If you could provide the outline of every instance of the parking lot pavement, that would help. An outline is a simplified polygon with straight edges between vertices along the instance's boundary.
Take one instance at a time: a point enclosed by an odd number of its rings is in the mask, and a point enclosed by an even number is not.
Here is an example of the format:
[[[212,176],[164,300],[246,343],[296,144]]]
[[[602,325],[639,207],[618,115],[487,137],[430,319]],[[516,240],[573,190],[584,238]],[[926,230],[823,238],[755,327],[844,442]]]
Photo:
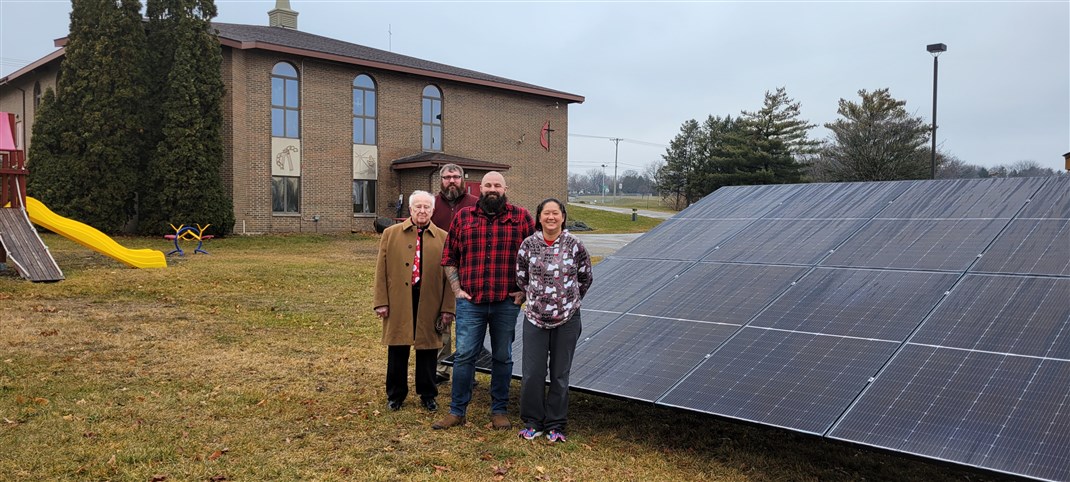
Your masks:
[[[609,256],[628,243],[642,235],[642,233],[616,234],[598,234],[572,233],[583,242],[590,255],[595,256]]]

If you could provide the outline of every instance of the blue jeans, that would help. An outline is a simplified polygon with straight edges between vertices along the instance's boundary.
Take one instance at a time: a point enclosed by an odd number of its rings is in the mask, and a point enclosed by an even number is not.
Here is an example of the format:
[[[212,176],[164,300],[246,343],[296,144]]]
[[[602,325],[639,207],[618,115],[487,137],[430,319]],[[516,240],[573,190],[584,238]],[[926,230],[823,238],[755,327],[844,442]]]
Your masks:
[[[520,307],[512,302],[511,296],[504,301],[478,304],[462,299],[456,299],[456,354],[453,371],[450,413],[457,416],[465,416],[468,405],[471,399],[475,370],[475,363],[480,354],[484,338],[488,328],[490,332],[492,357],[492,366],[490,392],[492,400],[491,414],[505,414],[507,411],[512,370],[511,350]]]

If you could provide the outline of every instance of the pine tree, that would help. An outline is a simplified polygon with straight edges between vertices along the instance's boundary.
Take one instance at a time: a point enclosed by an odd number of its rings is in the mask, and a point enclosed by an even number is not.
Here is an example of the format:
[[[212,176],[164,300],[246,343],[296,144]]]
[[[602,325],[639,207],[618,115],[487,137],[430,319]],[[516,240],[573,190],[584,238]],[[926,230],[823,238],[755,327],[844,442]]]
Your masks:
[[[688,206],[706,193],[698,193],[697,178],[701,173],[702,166],[701,139],[702,135],[701,128],[697,121],[693,119],[687,121],[681,126],[680,133],[672,140],[663,157],[665,164],[658,170],[658,190],[673,208],[679,210]]]
[[[107,232],[120,232],[135,218],[137,175],[142,171],[144,155],[143,135],[144,69],[145,36],[140,14],[141,4],[136,0],[73,0],[70,29],[64,60],[61,66],[62,90],[40,129],[47,139],[34,153],[33,162],[43,173],[34,176],[34,192],[41,191],[54,210]],[[57,134],[60,139],[58,143],[48,138]]]
[[[906,102],[893,99],[886,88],[870,93],[863,89],[858,92],[862,102],[856,103],[840,98],[838,113],[843,118],[824,125],[832,131],[832,137],[822,153],[822,167],[828,170],[827,177],[837,181],[868,181],[924,179],[931,175],[930,151],[925,147],[929,139],[929,126],[919,117],[911,117],[905,109]]]
[[[743,135],[742,126],[738,119],[734,119],[730,116],[720,117],[710,115],[702,126],[700,138],[700,151],[702,159],[696,181],[698,192],[705,195],[723,186],[749,184],[744,179],[743,171],[745,168],[738,153],[740,141]]]
[[[33,128],[33,140],[27,156],[29,171],[27,194],[33,196],[53,209],[63,211],[70,201],[66,196],[71,193],[81,184],[71,168],[71,159],[63,147],[64,139],[68,136],[68,142],[72,141],[73,135],[70,128],[63,122],[67,121],[63,108],[51,87],[45,91],[35,114],[35,120]]]
[[[762,109],[754,112],[743,111],[739,120],[741,135],[737,140],[735,153],[739,158],[740,168],[734,184],[794,183],[802,180],[803,165],[799,161],[803,156],[815,152],[818,142],[808,138],[808,131],[817,126],[801,119],[800,103],[793,100],[787,94],[784,86],[773,92],[766,91]]]
[[[232,204],[221,177],[224,160],[222,130],[222,101],[224,90],[220,67],[222,60],[219,42],[211,31],[210,21],[217,14],[213,0],[149,0],[148,9],[152,44],[155,52],[152,60],[153,76],[159,81],[152,89],[161,107],[152,124],[160,127],[148,169],[150,182],[143,187],[147,207],[142,232],[157,234],[170,230],[170,225],[212,224],[209,232],[227,234],[234,224]]]

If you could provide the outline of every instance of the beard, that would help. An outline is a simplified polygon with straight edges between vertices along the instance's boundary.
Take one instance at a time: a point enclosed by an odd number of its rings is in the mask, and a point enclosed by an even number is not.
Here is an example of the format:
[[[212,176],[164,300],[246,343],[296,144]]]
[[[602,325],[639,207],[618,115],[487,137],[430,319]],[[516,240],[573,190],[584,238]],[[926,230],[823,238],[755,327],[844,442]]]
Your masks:
[[[488,194],[483,194],[482,193],[476,205],[483,211],[488,214],[496,214],[502,210],[507,201],[507,198],[505,194],[500,195],[500,196],[495,193]]]
[[[442,188],[441,193],[444,199],[448,201],[452,202],[462,197],[464,193],[459,186],[454,185],[450,185]]]

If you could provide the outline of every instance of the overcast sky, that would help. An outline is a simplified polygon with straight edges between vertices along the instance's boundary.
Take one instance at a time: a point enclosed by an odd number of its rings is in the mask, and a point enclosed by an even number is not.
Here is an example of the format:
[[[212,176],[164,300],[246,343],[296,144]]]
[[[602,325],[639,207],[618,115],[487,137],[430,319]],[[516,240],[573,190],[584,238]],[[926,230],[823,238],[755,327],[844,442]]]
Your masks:
[[[819,126],[811,131],[812,138],[825,139],[830,133],[822,125],[835,119],[839,99],[858,100],[857,90],[887,88],[913,114],[931,121],[933,59],[924,46],[944,42],[949,50],[939,57],[938,138],[939,148],[969,163],[989,166],[1029,159],[1054,169],[1063,169],[1063,156],[1070,148],[1070,1],[1037,2],[378,2],[289,0],[303,31],[522,81],[587,97],[584,103],[569,106],[569,167],[575,173],[606,165],[611,176],[615,144],[606,138],[620,138],[618,170],[640,169],[660,157],[684,121],[759,109],[765,92],[783,86],[801,105],[802,117]],[[54,51],[53,40],[68,34],[70,1],[0,0],[0,77]],[[220,22],[266,25],[275,1],[217,0]]]

